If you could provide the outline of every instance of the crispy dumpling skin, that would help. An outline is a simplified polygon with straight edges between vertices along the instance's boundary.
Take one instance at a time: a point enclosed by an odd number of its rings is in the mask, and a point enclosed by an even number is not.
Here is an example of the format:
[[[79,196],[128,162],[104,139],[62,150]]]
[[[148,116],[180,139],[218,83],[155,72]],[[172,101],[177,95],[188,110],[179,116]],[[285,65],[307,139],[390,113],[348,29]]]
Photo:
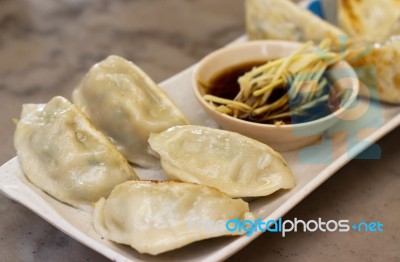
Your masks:
[[[287,189],[294,187],[294,181],[292,173],[282,156],[267,145],[237,133],[205,127],[191,125],[174,127],[160,133],[151,135],[149,141],[151,148],[160,155],[162,167],[171,179],[201,184],[217,188],[231,197],[247,197],[266,196],[282,188]]]
[[[252,217],[247,203],[240,199],[232,199],[217,189],[195,184],[170,181],[159,182],[155,181],[128,181],[114,188],[107,200],[103,198],[96,204],[93,220],[96,231],[104,238],[118,243],[130,245],[139,252],[155,255],[178,248],[199,240],[226,235],[236,235],[245,233],[237,231],[231,232],[226,229],[226,222],[232,219],[241,220],[246,217]],[[222,222],[219,226],[215,224],[208,228],[204,227],[203,221]]]
[[[350,51],[346,58],[350,64],[354,67],[358,74],[360,80],[367,88],[360,88],[360,94],[364,96],[376,99],[389,103],[400,104],[400,63],[398,62],[400,59],[400,39],[395,37],[377,46],[372,46],[370,52],[366,53],[367,47],[355,48]]]
[[[350,37],[360,40],[375,42],[379,42],[387,40],[394,32],[396,28],[396,23],[399,23],[400,15],[400,1],[396,0],[338,0],[338,23],[340,27],[348,33]]]
[[[135,172],[124,157],[118,152],[113,144],[100,132],[93,128],[88,120],[76,107],[63,97],[55,97],[46,104],[32,104],[24,105],[20,119],[17,125],[14,137],[14,143],[20,163],[25,174],[32,183],[55,198],[76,207],[84,209],[98,201],[102,197],[107,197],[115,185],[137,178]]]
[[[117,56],[109,56],[108,58],[93,66],[73,93],[73,102],[78,105],[96,127],[110,137],[120,152],[132,163],[145,167],[155,167],[159,162],[153,155],[149,154],[147,141],[150,133],[155,132],[160,132],[172,126],[189,124],[187,119],[162,90],[139,68],[131,62]]]
[[[248,36],[250,40],[265,39],[296,41],[302,42],[311,40],[317,43],[321,42],[323,39],[328,38],[332,40],[333,45],[339,47],[339,36],[344,36],[345,34],[342,30],[327,22],[321,19],[309,11],[302,8],[296,4],[289,0],[245,0],[246,14],[246,28]]]

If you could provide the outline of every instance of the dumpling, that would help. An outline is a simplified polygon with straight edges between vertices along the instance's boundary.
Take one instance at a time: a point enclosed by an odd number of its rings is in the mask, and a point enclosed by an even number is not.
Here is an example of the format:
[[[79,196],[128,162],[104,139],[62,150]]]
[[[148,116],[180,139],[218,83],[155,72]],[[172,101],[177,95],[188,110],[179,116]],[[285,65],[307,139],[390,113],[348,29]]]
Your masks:
[[[46,104],[32,104],[24,105],[20,119],[17,125],[14,137],[14,143],[20,163],[25,174],[32,183],[55,198],[76,207],[83,208],[95,203],[102,197],[106,197],[116,185],[132,179],[138,179],[134,171],[127,161],[104,135],[92,127],[90,123],[86,118],[76,107],[63,97],[55,97]]]
[[[366,97],[371,97],[389,103],[400,104],[400,63],[397,62],[400,60],[400,40],[395,37],[378,46],[373,46],[368,53],[365,53],[366,47],[359,48],[355,48],[349,51],[346,59],[356,71],[360,80],[367,88],[360,88],[360,94]]]
[[[400,1],[396,0],[378,0],[380,1],[372,0],[340,0],[338,3],[338,24],[343,29],[352,37],[356,39],[374,42],[379,42],[387,40],[389,36],[391,36],[396,28],[396,23],[399,23],[400,15]]]
[[[172,126],[189,124],[187,119],[161,89],[139,68],[132,63],[118,56],[110,56],[103,61],[93,66],[81,82],[77,89],[73,93],[73,101],[84,112],[94,125],[110,137],[120,152],[132,163],[145,167],[151,167],[156,166],[159,162],[153,155],[149,154],[147,141],[151,132],[160,132]]]
[[[232,232],[227,229],[226,224],[230,220],[241,220],[246,217],[252,217],[247,203],[240,199],[232,199],[215,188],[193,184],[169,181],[162,182],[140,181],[129,181],[115,187],[106,201],[103,197],[96,205],[94,215],[94,226],[97,232],[103,237],[118,243],[130,245],[139,252],[155,255],[181,247],[195,241],[225,235],[231,235],[244,234],[245,232],[237,230]]]
[[[248,36],[250,40],[265,39],[274,39],[294,41],[298,41],[302,42],[311,40],[318,43],[327,38],[331,39],[334,46],[339,46],[341,37],[338,37],[346,35],[342,30],[327,22],[318,17],[309,11],[302,8],[298,5],[289,0],[245,0],[246,14],[246,27]]]
[[[191,182],[214,187],[232,197],[247,197],[266,196],[282,188],[287,189],[294,187],[294,180],[290,169],[281,155],[266,145],[262,143],[237,133],[204,127],[187,125],[174,127],[158,134],[151,134],[149,141],[151,148],[160,155],[162,167],[170,178],[186,182]]]

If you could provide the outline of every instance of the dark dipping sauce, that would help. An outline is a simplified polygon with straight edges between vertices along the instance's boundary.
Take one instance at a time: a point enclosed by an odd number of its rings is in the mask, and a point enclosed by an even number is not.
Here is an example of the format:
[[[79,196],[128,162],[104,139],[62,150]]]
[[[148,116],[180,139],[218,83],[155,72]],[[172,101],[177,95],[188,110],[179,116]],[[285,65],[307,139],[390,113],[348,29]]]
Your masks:
[[[216,74],[210,81],[208,86],[203,86],[205,93],[222,98],[233,100],[240,91],[240,86],[237,80],[246,73],[250,71],[254,68],[264,64],[269,61],[257,61],[255,62],[250,62],[236,65],[226,69]],[[294,115],[278,119],[266,121],[260,121],[250,116],[242,120],[259,123],[274,124],[278,121],[281,121],[285,124],[295,124],[307,122],[315,120],[328,115],[335,111],[339,108],[339,100],[334,89],[330,89],[331,81],[325,86],[326,93],[329,93],[329,100],[325,103],[321,103],[307,111],[307,114],[303,116]],[[266,102],[268,104],[272,103],[280,98],[287,93],[287,90],[280,88],[276,88]],[[296,101],[291,101],[289,107],[294,109]],[[324,73],[325,77],[326,73]]]
[[[260,61],[258,62],[251,62],[237,65],[226,69],[220,72],[213,77],[210,81],[210,86],[205,89],[205,93],[223,98],[229,99],[233,100],[240,90],[240,86],[238,82],[239,77],[250,71],[255,67],[265,64],[268,61]]]

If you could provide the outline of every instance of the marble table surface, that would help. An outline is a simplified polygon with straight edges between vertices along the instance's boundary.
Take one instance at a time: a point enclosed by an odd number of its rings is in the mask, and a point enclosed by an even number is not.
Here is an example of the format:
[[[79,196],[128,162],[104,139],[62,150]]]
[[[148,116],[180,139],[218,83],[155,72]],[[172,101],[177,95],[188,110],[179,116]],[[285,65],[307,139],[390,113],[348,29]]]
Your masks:
[[[135,62],[157,81],[163,80],[189,66],[211,51],[224,45],[244,33],[244,9],[242,0],[155,0],[115,1],[99,0],[64,0],[60,1],[42,0],[0,0],[0,163],[4,163],[16,154],[12,144],[14,127],[11,119],[19,116],[22,103],[46,102],[55,95],[62,95],[69,98],[72,91],[89,67],[110,54],[117,54]],[[233,261],[400,261],[400,127],[378,142],[382,149],[382,160],[355,160],[344,167],[285,216],[286,220],[295,217],[305,220],[318,218],[357,221],[381,221],[384,225],[384,233],[299,233],[291,233],[284,237],[272,233],[263,235],[228,260]],[[0,261],[107,261],[102,256],[69,237],[24,207],[0,195]]]

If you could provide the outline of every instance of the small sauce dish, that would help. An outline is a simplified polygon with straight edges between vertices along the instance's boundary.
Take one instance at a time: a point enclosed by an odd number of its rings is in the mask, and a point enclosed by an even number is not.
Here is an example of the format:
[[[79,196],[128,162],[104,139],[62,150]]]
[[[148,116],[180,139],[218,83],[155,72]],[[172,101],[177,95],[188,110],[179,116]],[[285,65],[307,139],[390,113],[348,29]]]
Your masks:
[[[257,123],[236,118],[218,111],[208,102],[202,97],[210,92],[204,85],[204,83],[209,83],[220,73],[233,68],[237,68],[241,65],[257,64],[278,59],[287,56],[300,47],[302,43],[282,41],[266,40],[261,41],[254,41],[228,46],[218,50],[204,57],[195,67],[192,79],[192,84],[195,95],[200,104],[210,117],[216,121],[223,129],[233,131],[258,140],[270,146],[278,151],[286,151],[298,149],[311,144],[319,140],[323,132],[331,127],[341,119],[345,119],[358,95],[359,89],[359,81],[355,72],[348,63],[344,61],[340,61],[334,64],[328,69],[333,80],[333,85],[329,88],[334,88],[338,91],[346,91],[347,95],[345,96],[336,110],[323,117],[308,122],[300,123],[276,125],[276,124]]]

